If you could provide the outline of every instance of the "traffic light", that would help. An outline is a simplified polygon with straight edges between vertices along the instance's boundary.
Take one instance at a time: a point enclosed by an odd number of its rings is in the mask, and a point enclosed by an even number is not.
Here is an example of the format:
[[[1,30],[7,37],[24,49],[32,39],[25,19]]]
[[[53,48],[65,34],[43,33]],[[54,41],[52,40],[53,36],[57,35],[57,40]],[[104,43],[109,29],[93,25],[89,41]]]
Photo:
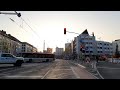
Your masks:
[[[66,28],[64,28],[64,34],[66,34]]]
[[[81,46],[80,51],[82,51],[82,47]]]
[[[21,13],[17,13],[17,16],[20,17],[21,17]]]

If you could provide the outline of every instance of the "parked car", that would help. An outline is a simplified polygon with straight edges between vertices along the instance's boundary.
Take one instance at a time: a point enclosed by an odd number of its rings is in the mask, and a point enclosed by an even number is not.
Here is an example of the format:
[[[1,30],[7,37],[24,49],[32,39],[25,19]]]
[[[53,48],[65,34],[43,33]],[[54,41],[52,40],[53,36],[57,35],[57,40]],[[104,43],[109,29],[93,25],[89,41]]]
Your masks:
[[[22,57],[17,57],[9,53],[0,53],[0,64],[13,64],[15,66],[21,66],[22,64],[23,62],[24,64],[24,58]]]

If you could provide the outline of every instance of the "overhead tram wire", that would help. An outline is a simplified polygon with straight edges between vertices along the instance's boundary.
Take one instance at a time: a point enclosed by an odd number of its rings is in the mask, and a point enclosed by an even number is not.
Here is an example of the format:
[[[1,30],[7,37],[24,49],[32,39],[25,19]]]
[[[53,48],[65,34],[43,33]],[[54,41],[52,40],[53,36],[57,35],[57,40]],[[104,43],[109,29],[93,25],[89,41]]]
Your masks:
[[[23,28],[19,26],[19,24],[15,22],[15,20],[7,16],[8,20],[9,19],[17,25],[18,27],[23,29]],[[24,30],[27,32],[25,29]],[[6,15],[5,14],[5,16],[6,16]],[[22,34],[23,34],[23,33],[22,32]]]
[[[40,38],[39,35],[35,32],[29,24],[21,17],[20,18],[25,22],[26,26],[27,24],[28,26],[32,31],[33,33],[34,31],[34,34],[38,36],[40,40]]]
[[[21,28],[27,32],[28,32],[28,31],[20,26],[19,25],[15,20],[9,17],[8,17],[11,21],[15,23],[19,28]],[[23,34],[23,33],[22,32],[22,34]]]

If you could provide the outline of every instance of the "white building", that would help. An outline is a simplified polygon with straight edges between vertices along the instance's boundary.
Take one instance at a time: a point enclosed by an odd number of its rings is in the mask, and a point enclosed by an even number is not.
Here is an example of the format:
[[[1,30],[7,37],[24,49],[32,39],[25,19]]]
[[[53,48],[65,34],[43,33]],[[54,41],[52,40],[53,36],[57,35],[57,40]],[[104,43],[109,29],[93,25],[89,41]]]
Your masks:
[[[86,29],[83,33],[76,37],[76,47],[75,45],[77,56],[78,56],[78,60],[82,55],[92,55],[90,56],[96,55],[96,50],[97,44],[96,46],[95,36],[94,35],[92,36],[89,35],[87,30]],[[81,51],[80,50],[81,47],[84,47],[81,49],[85,52],[84,53]]]
[[[97,55],[102,55],[111,56],[113,52],[112,53],[113,50],[112,43],[103,41],[96,41],[97,43]]]
[[[118,50],[120,54],[120,39],[118,39],[112,42],[113,51],[113,55],[115,55],[116,49],[116,45],[118,45]]]
[[[85,31],[78,36],[76,38],[75,47],[78,60],[79,58],[80,60],[81,56],[87,56],[96,57],[98,55],[108,55],[108,56],[112,55],[112,43],[103,41],[96,41],[94,34],[93,33],[91,37],[86,29]],[[81,49],[80,48],[82,48],[82,52]]]
[[[65,49],[61,48],[56,47],[55,55],[60,55],[58,56],[63,55],[64,50]]]

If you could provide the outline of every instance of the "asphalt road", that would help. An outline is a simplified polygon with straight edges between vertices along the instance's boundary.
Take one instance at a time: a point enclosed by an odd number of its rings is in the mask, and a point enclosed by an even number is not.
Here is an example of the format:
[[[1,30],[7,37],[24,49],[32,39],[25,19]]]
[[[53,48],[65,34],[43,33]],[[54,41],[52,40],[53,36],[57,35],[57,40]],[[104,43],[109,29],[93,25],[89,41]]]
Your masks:
[[[117,64],[109,62],[100,62],[97,64],[97,68],[101,76],[105,79],[120,79],[120,64]]]
[[[72,62],[69,60],[62,60],[58,59],[52,62],[48,62],[36,63],[25,63],[20,67],[15,67],[12,65],[8,64],[4,65],[5,64],[0,64],[0,79],[96,79],[96,77],[95,77],[85,69],[86,68],[82,66]]]

